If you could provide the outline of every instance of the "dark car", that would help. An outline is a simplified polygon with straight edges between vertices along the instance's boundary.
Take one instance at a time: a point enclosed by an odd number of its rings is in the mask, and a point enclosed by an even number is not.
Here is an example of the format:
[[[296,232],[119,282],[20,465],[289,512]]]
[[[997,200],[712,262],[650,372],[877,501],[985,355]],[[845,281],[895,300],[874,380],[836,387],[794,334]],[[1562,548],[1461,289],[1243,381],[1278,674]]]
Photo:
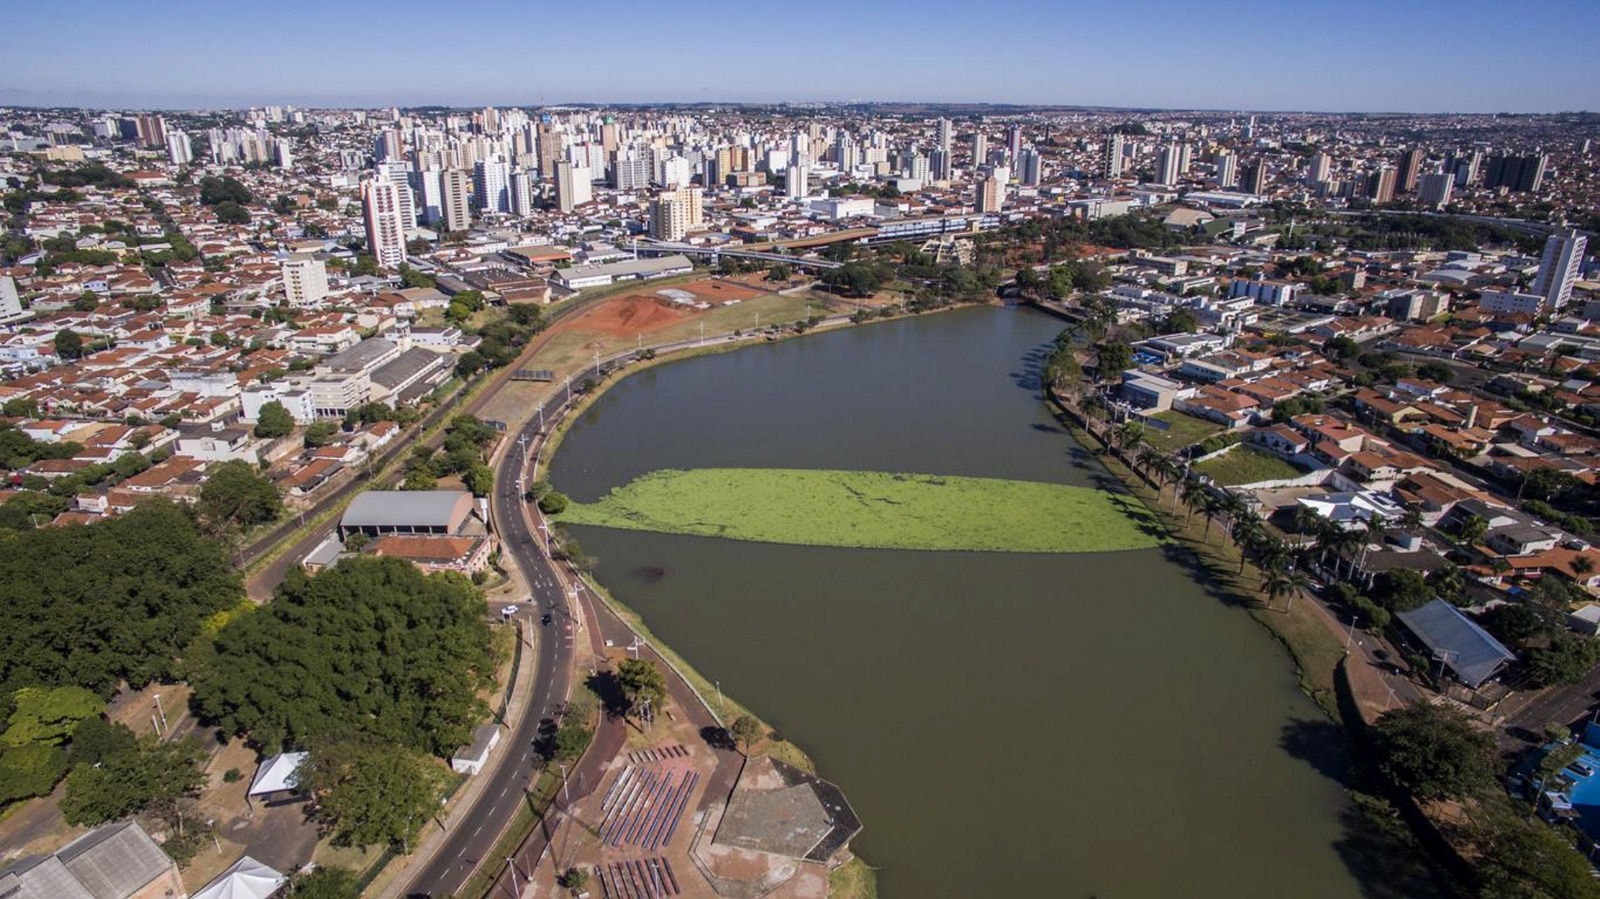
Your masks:
[[[540,621],[541,625],[549,626],[553,620],[552,613],[546,612],[541,617]]]

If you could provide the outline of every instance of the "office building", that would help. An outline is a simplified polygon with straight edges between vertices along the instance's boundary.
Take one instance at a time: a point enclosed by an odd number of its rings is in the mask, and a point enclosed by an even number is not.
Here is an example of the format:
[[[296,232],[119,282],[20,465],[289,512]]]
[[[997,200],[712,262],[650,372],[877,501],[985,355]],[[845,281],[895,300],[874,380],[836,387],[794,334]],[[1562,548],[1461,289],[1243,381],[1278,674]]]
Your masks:
[[[385,177],[380,177],[361,182],[361,191],[368,249],[381,267],[396,269],[405,260],[405,237],[406,227],[402,197],[403,186],[396,184]]]
[[[1436,209],[1441,208],[1450,202],[1455,182],[1455,175],[1451,173],[1431,173],[1421,176],[1419,183],[1418,200],[1421,205]]]
[[[486,213],[510,212],[509,181],[509,165],[504,159],[496,158],[480,161],[474,167],[474,194],[478,208]]]
[[[472,188],[472,181],[463,169],[445,169],[440,175],[440,188],[442,223],[444,230],[448,232],[467,232],[471,226],[471,220],[469,200]]]
[[[578,167],[567,161],[561,161],[556,164],[556,199],[558,208],[564,213],[571,212],[578,206],[591,201],[591,180],[589,168]]]
[[[1417,192],[1421,168],[1425,155],[1423,149],[1413,147],[1402,154],[1398,162],[1397,189],[1399,193],[1412,193]]]
[[[309,255],[294,255],[283,261],[281,268],[287,301],[292,307],[312,306],[320,303],[329,293],[325,263]]]
[[[1581,272],[1583,259],[1587,245],[1587,237],[1575,229],[1551,234],[1547,239],[1532,292],[1544,298],[1546,312],[1564,308],[1570,299],[1573,287]]]
[[[1106,179],[1116,179],[1122,176],[1124,162],[1125,140],[1122,134],[1117,133],[1107,136],[1104,144],[1105,160],[1103,173]]]

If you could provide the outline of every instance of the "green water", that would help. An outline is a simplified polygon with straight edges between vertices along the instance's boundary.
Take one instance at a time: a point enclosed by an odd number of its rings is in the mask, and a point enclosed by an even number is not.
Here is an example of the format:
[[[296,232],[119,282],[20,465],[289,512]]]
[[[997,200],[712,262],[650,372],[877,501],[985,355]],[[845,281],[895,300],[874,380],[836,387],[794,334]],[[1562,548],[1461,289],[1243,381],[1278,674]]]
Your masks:
[[[842,786],[867,827],[854,846],[880,873],[884,896],[1298,897],[1340,899],[1372,893],[1355,872],[1370,862],[1344,824],[1349,804],[1331,773],[1341,764],[1336,732],[1296,689],[1290,659],[1249,616],[1212,598],[1160,549],[1064,555],[830,549],[574,527],[601,580],[695,666],[808,750],[824,775]],[[1041,480],[1077,485],[1111,484],[1091,456],[1055,428],[1035,397],[1030,364],[1061,323],[1024,310],[975,309],[882,324],[658,367],[621,382],[577,422],[554,462],[555,487],[587,502],[645,472],[663,468],[764,467],[862,469]]]

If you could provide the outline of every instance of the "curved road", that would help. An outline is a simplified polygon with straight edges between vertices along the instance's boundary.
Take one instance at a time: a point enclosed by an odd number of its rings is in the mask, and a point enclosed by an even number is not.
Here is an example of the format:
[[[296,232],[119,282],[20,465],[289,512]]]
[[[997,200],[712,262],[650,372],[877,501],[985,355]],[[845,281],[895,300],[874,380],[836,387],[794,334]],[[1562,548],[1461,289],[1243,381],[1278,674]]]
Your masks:
[[[508,433],[498,465],[490,511],[505,554],[516,561],[531,589],[534,618],[549,610],[555,621],[540,628],[534,660],[533,693],[513,731],[501,741],[507,755],[481,775],[496,779],[479,795],[430,858],[411,875],[403,895],[414,897],[450,896],[482,865],[498,865],[504,860],[486,859],[533,781],[539,766],[533,746],[541,719],[555,719],[569,696],[574,672],[574,599],[582,599],[596,647],[629,645],[634,637],[628,626],[579,587],[570,593],[559,567],[549,557],[530,520],[522,484],[531,455],[537,453],[545,437],[539,422],[553,425],[567,410],[569,398],[558,393],[533,411],[514,439]],[[626,724],[605,721],[596,735],[595,743],[571,773],[571,792],[582,796],[599,784],[601,767],[622,744]],[[712,726],[714,718],[689,695],[691,689],[663,665],[680,705],[699,723]],[[529,872],[547,848],[547,834],[538,831],[516,851],[518,870]],[[722,759],[719,752],[718,776],[704,794],[710,800],[720,785],[725,796],[737,771],[737,755]],[[725,338],[709,341],[689,340],[652,347],[658,354],[729,342]],[[632,350],[601,361],[602,371],[610,372],[636,352]],[[824,319],[821,326],[841,324],[849,319],[842,315]],[[661,660],[646,646],[641,656]],[[757,336],[738,339],[742,344],[765,338]]]

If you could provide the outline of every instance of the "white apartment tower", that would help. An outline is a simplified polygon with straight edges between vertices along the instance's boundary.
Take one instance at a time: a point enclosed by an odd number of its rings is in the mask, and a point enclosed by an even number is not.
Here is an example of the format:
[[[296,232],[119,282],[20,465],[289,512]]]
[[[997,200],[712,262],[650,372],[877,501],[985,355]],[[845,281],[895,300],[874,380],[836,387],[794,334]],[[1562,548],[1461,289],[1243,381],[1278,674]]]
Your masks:
[[[380,266],[392,269],[397,268],[405,259],[405,223],[403,217],[402,186],[381,177],[361,182],[361,190],[368,248]]]
[[[662,191],[651,203],[649,208],[650,218],[649,222],[650,236],[658,240],[669,241],[681,240],[691,229],[699,227],[703,222],[701,191],[697,188],[685,187],[674,191]]]
[[[803,163],[797,162],[787,167],[785,174],[785,196],[791,199],[803,198],[808,194],[809,168]]]
[[[513,168],[509,177],[509,195],[512,215],[523,218],[532,216],[536,209],[534,190],[536,180],[530,172],[521,168]]]
[[[560,161],[556,165],[555,173],[557,205],[561,212],[568,213],[574,211],[576,207],[590,201],[592,194],[590,168],[578,167],[567,161]]]
[[[1121,177],[1123,172],[1125,139],[1119,132],[1108,136],[1105,142],[1105,154],[1104,177],[1108,179],[1116,179]]]
[[[284,260],[281,267],[287,301],[291,306],[300,307],[317,305],[328,295],[329,291],[325,264],[311,255],[299,254]]]
[[[188,135],[180,130],[169,130],[167,134],[166,144],[170,162],[174,165],[187,165],[191,163],[193,158],[191,141]]]
[[[509,164],[503,159],[497,158],[480,161],[474,167],[474,185],[478,208],[486,212],[510,212],[509,181]]]
[[[1549,310],[1558,310],[1564,307],[1570,299],[1573,287],[1579,276],[1587,244],[1587,236],[1575,230],[1552,234],[1547,240],[1532,292],[1544,298],[1544,309]]]

